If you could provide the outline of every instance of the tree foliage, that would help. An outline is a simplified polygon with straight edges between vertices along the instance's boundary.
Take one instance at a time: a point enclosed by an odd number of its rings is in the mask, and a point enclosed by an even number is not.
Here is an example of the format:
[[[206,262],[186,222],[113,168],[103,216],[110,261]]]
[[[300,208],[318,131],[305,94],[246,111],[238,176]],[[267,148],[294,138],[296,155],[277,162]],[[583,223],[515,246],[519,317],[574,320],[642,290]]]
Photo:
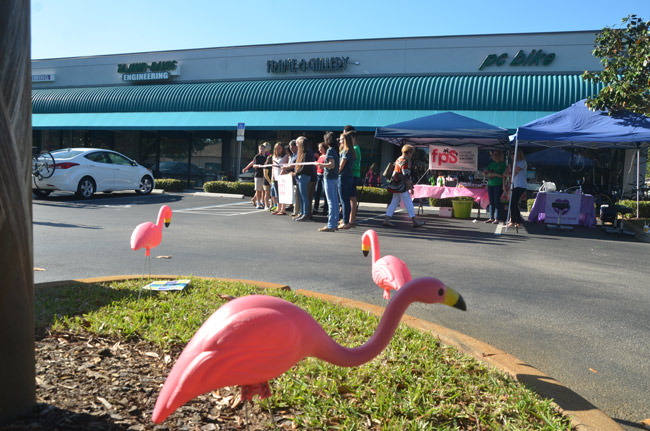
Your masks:
[[[583,79],[603,83],[604,87],[596,96],[587,99],[587,106],[592,109],[609,110],[614,112],[624,110],[646,115],[650,115],[650,21],[645,21],[633,14],[621,20],[625,28],[604,28],[595,39],[595,47],[593,54],[601,60],[604,70],[593,72],[585,71]]]

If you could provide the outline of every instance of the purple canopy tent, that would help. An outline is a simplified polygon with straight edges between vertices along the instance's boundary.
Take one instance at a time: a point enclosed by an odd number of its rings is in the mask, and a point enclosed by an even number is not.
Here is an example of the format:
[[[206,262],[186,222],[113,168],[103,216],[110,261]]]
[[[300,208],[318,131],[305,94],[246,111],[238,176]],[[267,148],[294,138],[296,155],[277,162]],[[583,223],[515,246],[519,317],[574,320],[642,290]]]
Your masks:
[[[593,111],[586,107],[585,100],[580,100],[564,110],[536,120],[518,128],[515,141],[515,153],[520,145],[531,146],[560,147],[567,146],[589,148],[602,148],[637,149],[637,216],[638,218],[640,149],[650,147],[650,118],[643,115],[627,112],[611,113],[599,110]]]

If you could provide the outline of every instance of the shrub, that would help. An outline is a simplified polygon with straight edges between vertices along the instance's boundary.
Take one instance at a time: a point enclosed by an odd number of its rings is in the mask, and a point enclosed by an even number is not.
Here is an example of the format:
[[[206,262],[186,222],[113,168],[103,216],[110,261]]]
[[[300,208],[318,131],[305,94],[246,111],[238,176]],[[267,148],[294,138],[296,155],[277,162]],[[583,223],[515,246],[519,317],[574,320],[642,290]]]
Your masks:
[[[211,193],[241,194],[250,197],[254,196],[255,193],[254,188],[254,183],[242,182],[216,181],[212,181],[204,183],[204,191]]]
[[[650,218],[650,201],[639,201],[639,218]],[[629,207],[633,209],[632,213],[626,215],[626,218],[636,217],[637,204],[636,200],[621,200],[616,203],[623,206]]]
[[[386,189],[374,187],[357,187],[357,198],[358,202],[380,203],[384,203],[389,204],[392,198],[392,194],[387,191]]]
[[[177,179],[161,179],[155,179],[155,188],[160,189],[171,192],[179,192],[184,190],[186,185],[185,181]]]

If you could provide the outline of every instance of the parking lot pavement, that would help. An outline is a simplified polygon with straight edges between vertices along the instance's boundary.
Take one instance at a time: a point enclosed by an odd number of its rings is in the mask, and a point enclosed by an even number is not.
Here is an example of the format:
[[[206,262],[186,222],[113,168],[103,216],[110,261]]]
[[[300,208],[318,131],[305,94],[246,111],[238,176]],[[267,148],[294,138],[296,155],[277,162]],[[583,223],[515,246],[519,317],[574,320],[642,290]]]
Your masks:
[[[360,235],[370,227],[378,232],[382,253],[398,256],[407,263],[414,277],[434,276],[462,293],[469,307],[462,317],[447,310],[415,306],[408,309],[411,315],[459,331],[509,353],[563,383],[630,430],[648,415],[650,370],[650,345],[647,341],[647,310],[650,306],[650,292],[647,288],[650,269],[644,261],[649,245],[633,239],[609,235],[596,228],[577,227],[573,232],[546,231],[543,225],[527,224],[518,232],[495,234],[496,227],[472,220],[440,218],[429,208],[422,217],[428,224],[415,230],[403,209],[393,217],[396,228],[384,228],[381,223],[385,206],[360,205],[357,228],[333,233],[318,233],[326,218],[318,214],[314,222],[298,223],[255,209],[243,199],[168,193],[143,197],[132,194],[113,194],[82,201],[67,197],[33,201],[34,265],[44,270],[34,272],[35,282],[142,272],[145,253],[130,251],[129,240],[132,229],[143,221],[154,221],[160,205],[167,204],[174,210],[171,226],[163,231],[163,241],[152,255],[171,256],[167,259],[152,259],[152,273],[193,275],[262,280],[379,305],[383,304],[382,294],[370,277],[370,260],[361,253]]]

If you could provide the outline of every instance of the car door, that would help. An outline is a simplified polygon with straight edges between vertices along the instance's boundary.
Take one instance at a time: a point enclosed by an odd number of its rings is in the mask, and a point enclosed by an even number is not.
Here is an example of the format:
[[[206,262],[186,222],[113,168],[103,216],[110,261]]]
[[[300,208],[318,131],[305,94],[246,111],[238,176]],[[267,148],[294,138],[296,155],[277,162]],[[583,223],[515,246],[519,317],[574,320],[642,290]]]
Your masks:
[[[110,152],[106,152],[112,164],[114,171],[115,186],[114,190],[133,190],[138,188],[141,179],[140,175],[141,173],[130,159],[118,153]]]
[[[113,166],[105,151],[98,151],[87,154],[85,157],[88,161],[87,167],[88,171],[95,181],[97,187],[97,191],[113,190],[115,183],[114,179],[115,177]]]

